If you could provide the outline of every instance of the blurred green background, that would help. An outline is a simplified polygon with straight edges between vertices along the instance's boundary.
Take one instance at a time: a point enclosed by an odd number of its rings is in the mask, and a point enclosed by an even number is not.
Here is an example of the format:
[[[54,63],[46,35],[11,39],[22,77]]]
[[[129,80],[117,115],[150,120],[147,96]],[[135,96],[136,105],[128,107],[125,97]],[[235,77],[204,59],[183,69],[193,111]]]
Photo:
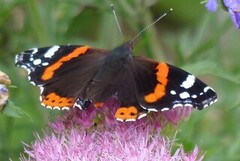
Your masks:
[[[47,124],[59,112],[41,108],[39,101],[39,90],[28,83],[26,72],[14,66],[14,58],[17,53],[32,47],[50,46],[56,44],[83,44],[110,49],[134,37],[138,32],[171,7],[173,8],[173,12],[145,32],[139,39],[134,48],[134,54],[145,55],[159,60],[163,60],[187,70],[202,79],[215,89],[219,97],[219,101],[208,109],[201,111],[194,111],[189,120],[183,123],[178,127],[177,142],[183,144],[186,151],[192,150],[195,145],[199,146],[207,161],[240,160],[240,81],[240,31],[233,26],[229,14],[221,9],[216,13],[209,13],[201,2],[197,0],[112,0],[114,5],[124,34],[124,39],[120,35],[110,7],[110,1],[105,0],[1,0],[0,7],[0,70],[8,74],[16,88],[10,87],[10,100],[29,115],[21,118],[12,117],[0,113],[0,160],[2,161],[10,159],[17,161],[23,149],[23,142],[29,144],[34,141],[34,133],[44,134],[42,130],[46,130]]]

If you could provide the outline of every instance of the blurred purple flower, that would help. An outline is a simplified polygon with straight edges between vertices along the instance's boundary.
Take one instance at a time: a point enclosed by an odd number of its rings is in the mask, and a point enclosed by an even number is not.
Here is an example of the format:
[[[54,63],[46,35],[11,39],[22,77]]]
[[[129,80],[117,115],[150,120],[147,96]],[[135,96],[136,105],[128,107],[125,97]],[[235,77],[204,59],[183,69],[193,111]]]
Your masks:
[[[55,122],[49,124],[51,128],[49,136],[45,133],[43,139],[36,135],[36,141],[31,145],[25,145],[25,153],[21,155],[21,161],[40,160],[72,160],[76,161],[81,160],[111,160],[141,161],[150,160],[161,160],[168,161],[172,160],[176,161],[180,160],[193,161],[200,161],[203,159],[203,155],[199,155],[197,146],[191,153],[187,153],[184,151],[182,146],[178,147],[173,154],[172,148],[175,143],[166,137],[162,137],[160,133],[169,121],[176,125],[179,120],[189,116],[191,110],[178,108],[173,109],[171,113],[153,113],[146,117],[136,121],[137,122],[119,122],[114,119],[114,112],[119,105],[114,97],[106,102],[103,107],[95,109],[92,105],[87,111],[82,111],[77,108],[67,112],[61,117],[57,117]]]
[[[217,10],[218,5],[217,0],[208,0],[206,4],[206,8],[210,11],[212,12],[216,12]]]
[[[238,28],[240,28],[240,0],[223,0],[224,4],[227,8],[229,13],[230,13],[232,20],[233,21],[235,26]]]
[[[233,22],[236,27],[239,28],[240,28],[240,0],[222,0],[223,2],[224,7],[226,7],[226,8],[230,14]],[[208,0],[207,4],[206,2],[206,7],[209,11],[214,12],[216,12],[218,5],[217,0]]]
[[[0,94],[8,94],[8,90],[5,85],[1,84],[0,85]]]

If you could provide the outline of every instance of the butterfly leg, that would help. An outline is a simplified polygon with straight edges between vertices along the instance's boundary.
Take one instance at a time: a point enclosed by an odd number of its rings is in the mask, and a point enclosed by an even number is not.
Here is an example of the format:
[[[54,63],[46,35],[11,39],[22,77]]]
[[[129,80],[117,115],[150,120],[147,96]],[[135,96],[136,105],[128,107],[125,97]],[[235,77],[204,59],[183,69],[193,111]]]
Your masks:
[[[75,102],[73,106],[74,107],[76,107],[82,110],[83,109],[84,110],[88,109],[88,108],[92,103],[92,101],[88,99],[86,99],[78,98]]]

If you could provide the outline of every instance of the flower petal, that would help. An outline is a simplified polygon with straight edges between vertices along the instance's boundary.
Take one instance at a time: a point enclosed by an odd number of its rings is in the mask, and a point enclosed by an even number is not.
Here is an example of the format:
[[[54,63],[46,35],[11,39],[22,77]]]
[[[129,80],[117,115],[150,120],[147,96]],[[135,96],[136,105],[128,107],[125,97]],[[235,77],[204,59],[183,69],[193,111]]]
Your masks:
[[[230,9],[236,12],[240,12],[240,1],[238,0],[223,0],[225,6],[230,10]]]
[[[217,10],[218,5],[217,0],[208,0],[208,1],[205,6],[206,6],[207,9],[212,12],[216,12]]]
[[[234,12],[233,10],[229,9],[229,12],[231,16],[232,20],[234,24],[237,28],[240,28],[240,12]]]

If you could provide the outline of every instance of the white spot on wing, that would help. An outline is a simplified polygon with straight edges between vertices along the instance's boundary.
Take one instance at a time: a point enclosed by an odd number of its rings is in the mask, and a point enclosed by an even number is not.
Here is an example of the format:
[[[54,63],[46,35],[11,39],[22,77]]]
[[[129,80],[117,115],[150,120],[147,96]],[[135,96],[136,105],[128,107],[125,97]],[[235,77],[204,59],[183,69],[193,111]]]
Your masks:
[[[147,116],[147,113],[143,113],[139,115],[138,118],[139,119],[140,119]]]
[[[54,109],[50,106],[46,106],[46,108],[50,109]]]
[[[76,107],[80,109],[81,111],[82,109],[81,105],[79,105],[76,101],[73,106],[74,107]]]
[[[40,89],[40,93],[41,95],[44,89],[44,87],[39,87]]]
[[[191,104],[184,104],[184,107],[193,107],[193,105]]]
[[[190,96],[193,98],[197,98],[197,95],[193,94],[195,95]]]
[[[30,49],[33,50],[31,54],[34,54],[38,52],[38,48],[34,48]]]
[[[69,110],[69,107],[62,107],[64,108],[60,108],[63,110]]]
[[[50,48],[44,55],[45,58],[51,58],[60,47],[58,46],[54,46]]]
[[[205,93],[209,90],[215,91],[210,87],[208,86],[204,88],[204,91]]]
[[[30,81],[31,79],[31,77],[28,77],[29,80],[32,85],[36,86],[36,83],[32,81]]]
[[[136,121],[136,119],[126,119],[125,121],[127,122]]]
[[[189,98],[190,96],[188,92],[183,92],[179,94],[180,98],[183,99]]]
[[[204,88],[204,92],[206,93],[210,88],[209,86],[208,86]]]
[[[191,87],[192,87],[195,81],[195,76],[191,75],[188,75],[188,77],[186,79],[180,86],[186,89],[190,88]]]
[[[38,65],[41,64],[41,59],[35,59],[33,62],[34,65]]]
[[[116,118],[116,120],[123,122],[123,120],[119,118]]]
[[[61,110],[60,109],[60,108],[56,106],[57,107],[53,107],[53,109]]]
[[[176,104],[172,106],[174,107],[172,108],[181,107],[184,105],[180,104]]]
[[[159,111],[153,108],[149,108],[146,110],[154,112],[158,112]]]
[[[212,101],[208,104],[211,105],[215,102],[213,101]]]
[[[25,68],[29,76],[29,74],[33,71],[29,70],[31,69]]]
[[[39,96],[40,102],[42,102],[42,96],[41,95],[44,89],[44,88],[40,86],[39,89],[40,87],[40,98]],[[42,106],[46,106],[42,103],[41,104]]]
[[[168,111],[170,109],[166,107],[164,108],[162,108],[161,111]]]
[[[204,108],[208,107],[208,104],[206,104],[202,107]]]
[[[49,65],[49,63],[48,62],[44,62],[40,65],[45,66]]]
[[[170,92],[172,95],[176,95],[176,91],[172,90]]]
[[[16,55],[15,58],[15,64],[18,63],[19,57],[19,55]],[[18,66],[18,65],[17,64],[17,66]]]

